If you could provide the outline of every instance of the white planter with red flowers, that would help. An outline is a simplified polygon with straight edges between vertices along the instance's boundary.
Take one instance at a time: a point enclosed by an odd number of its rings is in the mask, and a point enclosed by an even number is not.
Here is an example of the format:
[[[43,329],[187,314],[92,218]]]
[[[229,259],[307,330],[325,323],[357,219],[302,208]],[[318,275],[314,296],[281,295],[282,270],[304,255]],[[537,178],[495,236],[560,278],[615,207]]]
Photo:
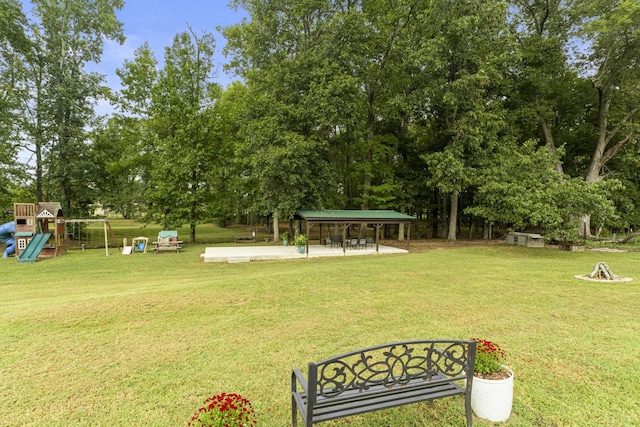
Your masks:
[[[480,418],[495,422],[499,422],[506,421],[510,416],[512,408],[514,381],[514,375],[512,370],[505,366],[504,370],[510,374],[506,379],[486,379],[478,376],[474,376],[471,395],[471,406],[474,413]]]
[[[505,421],[510,417],[512,408],[514,384],[514,372],[504,364],[505,352],[496,344],[492,342],[473,338],[477,343],[474,377],[471,393],[471,407],[476,416],[494,422],[500,422]]]

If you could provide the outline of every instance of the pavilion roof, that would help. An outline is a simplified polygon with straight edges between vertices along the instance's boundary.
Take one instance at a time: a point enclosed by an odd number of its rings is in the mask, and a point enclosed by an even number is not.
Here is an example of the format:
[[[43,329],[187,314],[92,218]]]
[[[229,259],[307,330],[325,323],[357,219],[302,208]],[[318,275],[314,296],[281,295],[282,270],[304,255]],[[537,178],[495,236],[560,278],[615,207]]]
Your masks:
[[[382,224],[383,223],[408,223],[416,219],[415,217],[398,212],[394,210],[298,210],[293,218],[310,222],[327,223],[350,223],[357,222]]]

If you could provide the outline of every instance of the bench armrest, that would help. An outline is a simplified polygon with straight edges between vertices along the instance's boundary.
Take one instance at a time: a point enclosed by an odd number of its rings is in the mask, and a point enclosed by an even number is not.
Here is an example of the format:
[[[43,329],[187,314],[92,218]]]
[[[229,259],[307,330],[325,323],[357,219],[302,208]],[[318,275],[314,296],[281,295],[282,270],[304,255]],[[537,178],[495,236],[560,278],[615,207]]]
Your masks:
[[[308,387],[307,382],[302,373],[299,369],[295,368],[292,372],[292,392],[295,392],[297,390],[296,383],[300,383],[300,384],[305,392],[308,392]]]

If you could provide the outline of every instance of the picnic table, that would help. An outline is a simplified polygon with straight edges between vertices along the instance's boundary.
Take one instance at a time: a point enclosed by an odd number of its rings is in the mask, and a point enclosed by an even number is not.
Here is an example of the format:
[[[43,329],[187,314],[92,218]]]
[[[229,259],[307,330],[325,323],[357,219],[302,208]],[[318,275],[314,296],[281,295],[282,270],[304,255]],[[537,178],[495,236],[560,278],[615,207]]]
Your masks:
[[[161,251],[175,251],[179,253],[180,249],[182,249],[183,241],[179,241],[177,237],[177,231],[173,230],[167,231],[161,231],[158,235],[158,240],[151,243],[154,245],[154,253],[158,253]]]

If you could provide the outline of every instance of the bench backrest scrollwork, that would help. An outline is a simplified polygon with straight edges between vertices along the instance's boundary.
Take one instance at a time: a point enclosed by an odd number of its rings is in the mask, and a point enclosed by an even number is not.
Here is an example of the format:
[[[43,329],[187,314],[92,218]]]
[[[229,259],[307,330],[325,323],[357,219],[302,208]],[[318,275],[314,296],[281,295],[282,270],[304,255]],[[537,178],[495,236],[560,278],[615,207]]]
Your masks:
[[[316,390],[317,395],[327,398],[337,397],[343,393],[351,391],[365,392],[372,387],[381,386],[388,388],[401,387],[420,379],[434,383],[447,381],[467,379],[467,389],[471,386],[475,356],[476,343],[472,341],[450,340],[422,340],[386,344],[359,350],[314,363],[309,364],[309,390]],[[315,398],[308,396],[313,400],[308,403],[314,406]]]

